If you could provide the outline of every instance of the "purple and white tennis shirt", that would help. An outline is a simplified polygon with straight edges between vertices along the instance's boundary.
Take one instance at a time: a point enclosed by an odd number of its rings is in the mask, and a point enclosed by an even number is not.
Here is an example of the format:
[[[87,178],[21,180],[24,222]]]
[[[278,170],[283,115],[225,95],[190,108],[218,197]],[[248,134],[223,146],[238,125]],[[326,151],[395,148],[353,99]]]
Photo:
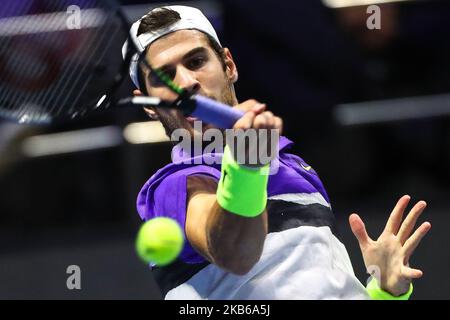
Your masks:
[[[279,142],[279,155],[277,159],[278,170],[276,174],[269,176],[267,205],[269,228],[260,260],[246,275],[240,276],[229,273],[208,262],[187,241],[177,261],[166,267],[153,266],[152,271],[165,299],[252,299],[369,299],[365,288],[356,278],[346,249],[337,237],[334,217],[328,196],[316,172],[299,157],[288,152],[294,143],[282,135]],[[222,154],[215,153],[199,155],[203,159],[190,158],[176,145],[172,151],[173,162],[156,172],[145,184],[138,195],[137,208],[142,219],[147,220],[160,216],[166,216],[177,220],[184,230],[187,204],[187,176],[204,175],[219,181],[221,172],[220,161],[210,165],[205,164],[213,161],[196,161],[213,157],[221,159]],[[188,165],[185,160],[193,160]]]

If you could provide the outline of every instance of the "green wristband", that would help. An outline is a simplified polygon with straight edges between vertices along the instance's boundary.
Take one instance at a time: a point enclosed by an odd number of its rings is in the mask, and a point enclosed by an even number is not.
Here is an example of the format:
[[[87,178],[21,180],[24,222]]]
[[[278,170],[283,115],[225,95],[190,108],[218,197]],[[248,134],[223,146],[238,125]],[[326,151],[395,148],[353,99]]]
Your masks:
[[[267,201],[267,187],[270,168],[270,163],[260,168],[249,168],[238,164],[234,159],[227,144],[224,151],[221,168],[221,178],[218,184],[216,195],[219,205],[224,209],[235,214],[246,217],[255,217],[261,214],[265,209]]]
[[[405,294],[398,296],[394,296],[391,294],[385,291],[380,288],[376,279],[372,277],[372,280],[368,283],[367,288],[366,288],[369,295],[373,300],[408,300],[410,297],[413,291],[413,286],[411,282],[409,290]]]

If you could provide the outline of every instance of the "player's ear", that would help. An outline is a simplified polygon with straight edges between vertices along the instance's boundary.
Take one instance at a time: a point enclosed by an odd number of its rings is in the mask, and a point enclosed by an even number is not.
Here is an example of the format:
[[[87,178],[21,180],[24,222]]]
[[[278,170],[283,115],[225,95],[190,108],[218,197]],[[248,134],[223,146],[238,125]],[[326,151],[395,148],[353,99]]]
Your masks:
[[[155,111],[151,108],[144,108],[146,107],[143,108],[147,115],[153,120],[158,120],[158,116]]]
[[[229,49],[228,48],[224,48],[225,61],[226,69],[226,73],[228,77],[228,79],[232,82],[230,83],[235,83],[238,79],[238,73],[237,68],[231,53]]]
[[[147,115],[153,120],[157,120],[158,118],[158,116],[155,111],[151,108],[145,108],[145,107],[143,108]],[[139,89],[135,89],[134,91],[133,89],[133,95],[136,96],[143,96],[143,94]]]

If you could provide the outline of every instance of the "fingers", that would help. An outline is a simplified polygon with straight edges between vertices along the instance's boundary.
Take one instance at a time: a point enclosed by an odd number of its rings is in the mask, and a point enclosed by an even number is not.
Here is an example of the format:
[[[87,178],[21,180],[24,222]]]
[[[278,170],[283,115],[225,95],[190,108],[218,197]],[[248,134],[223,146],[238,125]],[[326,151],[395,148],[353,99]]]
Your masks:
[[[393,234],[397,234],[401,224],[403,216],[403,214],[411,198],[407,194],[399,199],[390,216],[385,227],[385,231]]]
[[[252,111],[258,114],[265,110],[266,106],[265,104],[260,103],[257,101],[253,99],[250,99],[233,107],[237,109],[245,112]]]
[[[279,130],[279,134],[281,135],[283,130],[283,121],[280,117],[276,117],[275,120],[275,128]]]
[[[414,269],[406,266],[403,266],[401,272],[402,276],[409,279],[415,279],[419,278],[423,276],[423,272],[422,271],[418,269]]]
[[[262,113],[256,116],[256,117],[253,124],[253,128],[258,129],[267,129],[271,131],[273,129],[278,131],[278,134],[281,134],[283,124],[282,119],[276,116],[271,112],[270,111],[266,111]]]
[[[255,113],[255,114],[259,114],[265,110],[266,109],[266,105],[264,104],[258,104],[254,105],[251,109],[251,111]]]
[[[431,224],[428,222],[424,222],[413,234],[405,243],[404,247],[403,247],[405,251],[405,257],[406,261],[408,261],[410,257],[419,244],[423,237],[428,233],[431,228]]]
[[[141,91],[137,89],[133,90],[133,95],[136,96],[142,96],[143,95]]]
[[[233,129],[247,129],[251,128],[260,129],[278,129],[280,134],[282,129],[283,123],[280,117],[276,117],[271,111],[266,111],[266,105],[260,103],[255,100],[248,100],[234,107],[245,112],[244,116],[234,125]],[[248,115],[248,113],[253,113],[254,116]],[[252,120],[252,123],[249,121]]]
[[[269,129],[274,127],[275,121],[275,117],[272,112],[268,111],[266,111],[256,116],[254,121],[253,126],[256,129],[261,129],[265,128]]]
[[[427,205],[425,201],[419,201],[411,210],[408,215],[403,222],[397,235],[401,244],[404,245],[404,244],[409,237],[417,221],[417,220]]]
[[[248,100],[234,107],[237,109],[245,112],[243,116],[234,124],[233,128],[236,129],[248,129],[252,127],[255,118],[257,114],[261,113],[266,107],[266,105],[260,103],[255,100]]]
[[[248,129],[252,127],[256,114],[252,111],[248,111],[234,124],[233,128],[236,129]]]
[[[368,235],[364,224],[361,218],[356,214],[352,214],[349,218],[349,222],[351,229],[353,233],[357,239],[361,248],[362,249],[366,248],[370,243],[372,241]]]

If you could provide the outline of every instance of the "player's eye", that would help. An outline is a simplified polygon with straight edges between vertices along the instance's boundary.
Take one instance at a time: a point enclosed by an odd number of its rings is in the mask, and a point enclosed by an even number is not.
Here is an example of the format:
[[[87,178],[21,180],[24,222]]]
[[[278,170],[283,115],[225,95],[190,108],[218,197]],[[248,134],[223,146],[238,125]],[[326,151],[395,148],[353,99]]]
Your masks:
[[[192,70],[196,70],[200,68],[207,62],[207,58],[201,55],[199,56],[197,56],[189,60],[187,64],[187,67]]]
[[[150,72],[149,77],[149,81],[151,86],[154,87],[161,87],[165,85],[161,78],[153,72]],[[165,76],[172,81],[174,80],[176,72],[174,69],[163,70],[163,75]]]

